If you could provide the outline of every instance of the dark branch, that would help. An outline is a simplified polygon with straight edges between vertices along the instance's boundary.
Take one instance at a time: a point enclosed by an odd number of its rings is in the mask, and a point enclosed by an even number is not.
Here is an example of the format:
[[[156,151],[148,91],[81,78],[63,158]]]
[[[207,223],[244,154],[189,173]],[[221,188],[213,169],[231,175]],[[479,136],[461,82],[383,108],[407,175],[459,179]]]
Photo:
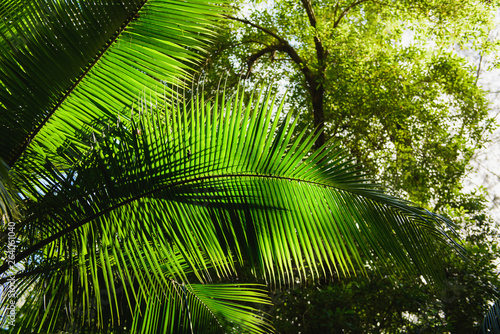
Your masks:
[[[340,0],[338,0],[336,3],[333,15],[333,17],[336,17],[337,16],[337,12],[339,7],[339,4]]]
[[[283,38],[272,31],[271,30],[254,23],[248,20],[244,19],[242,19],[228,15],[226,15],[226,17],[232,20],[240,22],[249,25],[262,31],[268,35],[272,36],[283,44],[288,44],[288,42]]]
[[[309,21],[312,27],[316,28],[316,18],[313,10],[312,5],[310,0],[301,0],[304,8],[305,8],[306,11],[309,19]]]
[[[256,61],[262,56],[268,53],[270,53],[275,52],[283,48],[279,45],[274,45],[267,47],[253,54],[248,58],[247,63],[247,71],[245,77],[247,77],[251,72],[253,66]]]
[[[337,27],[344,16],[353,8],[359,5],[364,2],[369,1],[367,0],[359,0],[355,2],[354,2],[342,11],[342,12],[339,17],[335,22],[333,28],[337,28]]]
[[[279,42],[275,47],[277,51],[281,51],[287,53],[295,64],[297,65],[304,76],[308,91],[310,92],[314,118],[314,126],[318,135],[315,145],[317,148],[322,147],[325,141],[325,135],[320,129],[324,129],[325,119],[323,106],[324,98],[324,88],[326,59],[327,55],[318,36],[314,36],[314,40],[315,44],[318,61],[320,67],[317,73],[313,72],[288,41],[274,32],[267,28],[263,27],[248,20],[227,16],[230,19],[241,22],[257,29],[274,38]],[[264,49],[255,54],[249,61],[250,66],[261,56],[266,53],[272,50]],[[309,11],[306,7],[309,17],[313,19],[311,25],[316,23],[311,7]],[[310,2],[302,2],[307,6]]]
[[[319,37],[318,38],[317,31],[314,37],[314,40],[318,61],[322,70],[324,70],[325,59],[327,55]],[[310,0],[301,0],[304,8],[308,16],[309,20],[311,26],[316,29],[317,22],[313,8]]]
[[[482,54],[480,52],[479,64],[478,64],[476,76],[475,84],[476,86],[481,72],[481,66],[483,58]]]
[[[278,44],[279,48],[275,51],[281,51],[285,52],[289,55],[293,62],[297,64],[302,72],[305,76],[307,81],[310,86],[314,84],[314,74],[292,46],[291,46],[289,42],[274,32],[267,28],[263,27],[248,20],[234,17],[227,15],[226,17],[233,20],[238,21],[253,27],[276,39],[281,43]]]

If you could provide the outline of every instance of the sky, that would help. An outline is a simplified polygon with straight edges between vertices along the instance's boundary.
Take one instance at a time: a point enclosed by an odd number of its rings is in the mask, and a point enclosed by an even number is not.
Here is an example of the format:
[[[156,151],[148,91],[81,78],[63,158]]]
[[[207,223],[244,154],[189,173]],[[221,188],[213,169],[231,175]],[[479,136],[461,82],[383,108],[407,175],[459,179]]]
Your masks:
[[[495,59],[491,56],[481,58],[476,52],[470,51],[463,52],[463,56],[467,58],[477,70],[479,67],[478,85],[488,92],[487,96],[491,104],[489,116],[493,119],[496,124],[496,129],[489,136],[488,140],[483,148],[479,149],[473,157],[471,163],[472,169],[464,181],[465,187],[468,191],[482,187],[486,190],[486,195],[487,203],[491,215],[500,225],[500,69],[494,67]],[[500,12],[497,12],[496,28],[490,32],[490,38],[496,40],[500,39]],[[498,56],[496,60],[498,63]]]
[[[484,187],[487,191],[488,206],[492,215],[499,224],[500,222],[500,126],[500,69],[490,69],[481,71],[478,82],[478,84],[489,92],[488,97],[491,103],[490,117],[494,119],[497,125],[496,130],[489,136],[489,140],[484,147],[477,152],[471,161],[472,169],[465,181],[466,188],[471,189],[480,187]],[[483,66],[491,62],[491,59],[482,59]],[[479,57],[476,57],[475,63],[479,64]]]

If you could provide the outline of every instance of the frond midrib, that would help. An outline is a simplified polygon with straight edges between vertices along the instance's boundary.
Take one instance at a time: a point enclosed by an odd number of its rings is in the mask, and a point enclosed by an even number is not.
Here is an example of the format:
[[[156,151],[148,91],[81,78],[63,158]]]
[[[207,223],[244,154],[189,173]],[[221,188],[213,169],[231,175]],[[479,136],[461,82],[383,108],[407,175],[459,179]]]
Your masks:
[[[203,181],[212,180],[232,178],[239,178],[243,177],[264,179],[283,180],[313,185],[346,191],[347,190],[340,187],[336,187],[331,184],[322,183],[305,179],[301,179],[275,175],[267,175],[255,173],[233,173],[230,174],[206,175],[170,183],[150,190],[129,198],[106,208],[105,209],[83,219],[76,223],[69,226],[45,239],[16,255],[16,261],[20,261],[54,241],[90,222],[104,215],[131,203],[160,192],[173,188],[185,185],[198,183]],[[8,264],[4,263],[0,268],[0,274],[4,273],[8,268]],[[39,213],[38,215],[30,217],[24,222],[33,221],[43,213]]]

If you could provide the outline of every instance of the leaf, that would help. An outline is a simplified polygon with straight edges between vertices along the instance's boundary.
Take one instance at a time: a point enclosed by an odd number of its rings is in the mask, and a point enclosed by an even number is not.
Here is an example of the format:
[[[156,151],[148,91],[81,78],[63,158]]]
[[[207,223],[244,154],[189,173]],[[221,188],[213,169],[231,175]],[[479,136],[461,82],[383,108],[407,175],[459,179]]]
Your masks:
[[[250,269],[254,275],[272,285],[291,284],[296,276],[350,275],[363,270],[372,256],[396,262],[402,271],[423,273],[429,280],[439,280],[439,257],[434,252],[436,242],[450,242],[441,227],[449,221],[406,202],[386,195],[366,179],[338,148],[320,150],[308,155],[316,136],[303,134],[293,143],[289,142],[289,133],[294,131],[295,123],[288,114],[280,121],[284,105],[275,106],[269,96],[258,98],[254,105],[245,106],[242,96],[206,105],[201,98],[193,98],[188,105],[174,103],[156,107],[156,102],[146,97],[133,106],[137,112],[130,123],[123,120],[95,135],[94,148],[68,172],[40,169],[35,172],[44,187],[32,191],[33,203],[19,233],[25,236],[16,257],[25,264],[25,277],[38,268],[61,267],[65,283],[58,283],[54,270],[43,270],[44,278],[32,283],[54,288],[60,300],[72,301],[70,308],[97,303],[97,326],[120,324],[119,316],[125,306],[134,318],[146,311],[152,320],[143,326],[153,326],[163,309],[160,302],[172,294],[172,280],[186,285],[232,279],[244,267]],[[111,296],[122,287],[127,293],[122,302],[102,306],[102,295]],[[170,312],[181,313],[182,303],[172,301]],[[53,312],[64,306],[56,304]],[[226,305],[236,310],[242,306]]]

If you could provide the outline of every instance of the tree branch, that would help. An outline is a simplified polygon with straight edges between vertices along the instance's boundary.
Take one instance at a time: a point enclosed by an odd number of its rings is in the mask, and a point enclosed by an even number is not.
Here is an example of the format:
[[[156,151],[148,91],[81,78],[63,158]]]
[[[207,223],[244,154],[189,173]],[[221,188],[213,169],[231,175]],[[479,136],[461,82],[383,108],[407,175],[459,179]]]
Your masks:
[[[337,12],[339,8],[340,0],[337,0],[334,11],[333,17],[336,17],[337,16]]]
[[[270,45],[266,43],[261,41],[250,39],[249,40],[245,40],[241,42],[237,43],[229,44],[228,47],[234,47],[241,46],[241,45],[254,43],[255,44],[260,44],[267,47]]]
[[[242,19],[228,15],[225,15],[226,18],[246,24],[258,29],[267,34],[273,37],[279,41],[283,44],[288,44],[288,42],[283,38],[272,31],[271,30],[254,23],[246,19]]]
[[[313,10],[312,5],[310,0],[301,0],[302,3],[304,8],[305,9],[309,19],[309,21],[312,27],[316,28],[316,18]]]
[[[250,21],[245,19],[242,19],[226,15],[227,18],[246,24],[253,27],[278,40],[280,43],[275,46],[279,47],[275,51],[281,51],[285,52],[289,55],[293,62],[297,64],[302,72],[305,76],[307,81],[310,86],[314,85],[314,74],[296,51],[289,43],[289,42],[280,36],[269,29],[261,26]]]
[[[319,71],[316,73],[311,70],[297,52],[290,44],[287,40],[277,34],[269,29],[261,26],[245,19],[236,18],[231,16],[225,16],[228,18],[245,24],[255,28],[276,39],[279,43],[275,45],[276,51],[282,51],[288,54],[294,63],[297,65],[304,76],[307,88],[310,94],[314,117],[314,127],[319,134],[315,144],[317,148],[322,147],[325,141],[325,134],[320,130],[324,128],[325,120],[323,105],[324,101],[324,81],[326,58],[326,54],[324,49],[318,36],[314,36],[314,40],[316,48],[318,62],[320,66]],[[253,64],[259,57],[272,50],[264,49],[255,54],[249,60],[249,64]],[[312,18],[312,24],[316,24],[311,7],[309,11],[306,7],[309,17]],[[304,0],[303,3],[306,6],[310,5],[309,0]]]
[[[481,70],[481,66],[483,58],[482,54],[480,53],[479,63],[478,66],[476,76],[475,84],[477,87],[477,83],[480,75]]]
[[[369,1],[367,0],[359,0],[355,2],[354,2],[345,9],[342,12],[339,17],[335,22],[333,28],[337,28],[337,27],[344,16],[353,8],[359,5],[364,2]]]
[[[220,52],[227,49],[231,49],[245,44],[252,44],[250,43],[260,44],[266,47],[269,47],[269,45],[261,41],[253,40],[247,40],[245,41],[244,41],[237,43],[222,44],[218,49],[217,51],[221,51]]]
[[[320,65],[322,71],[324,70],[324,66],[327,54],[316,31],[315,33],[314,40],[316,51],[318,62]],[[316,30],[317,23],[314,11],[310,0],[301,0],[304,8],[308,16],[309,20],[311,26]]]
[[[250,73],[254,64],[259,58],[267,53],[275,52],[276,51],[280,50],[280,45],[271,45],[253,54],[248,58],[247,63],[247,71],[245,77],[247,77]]]

